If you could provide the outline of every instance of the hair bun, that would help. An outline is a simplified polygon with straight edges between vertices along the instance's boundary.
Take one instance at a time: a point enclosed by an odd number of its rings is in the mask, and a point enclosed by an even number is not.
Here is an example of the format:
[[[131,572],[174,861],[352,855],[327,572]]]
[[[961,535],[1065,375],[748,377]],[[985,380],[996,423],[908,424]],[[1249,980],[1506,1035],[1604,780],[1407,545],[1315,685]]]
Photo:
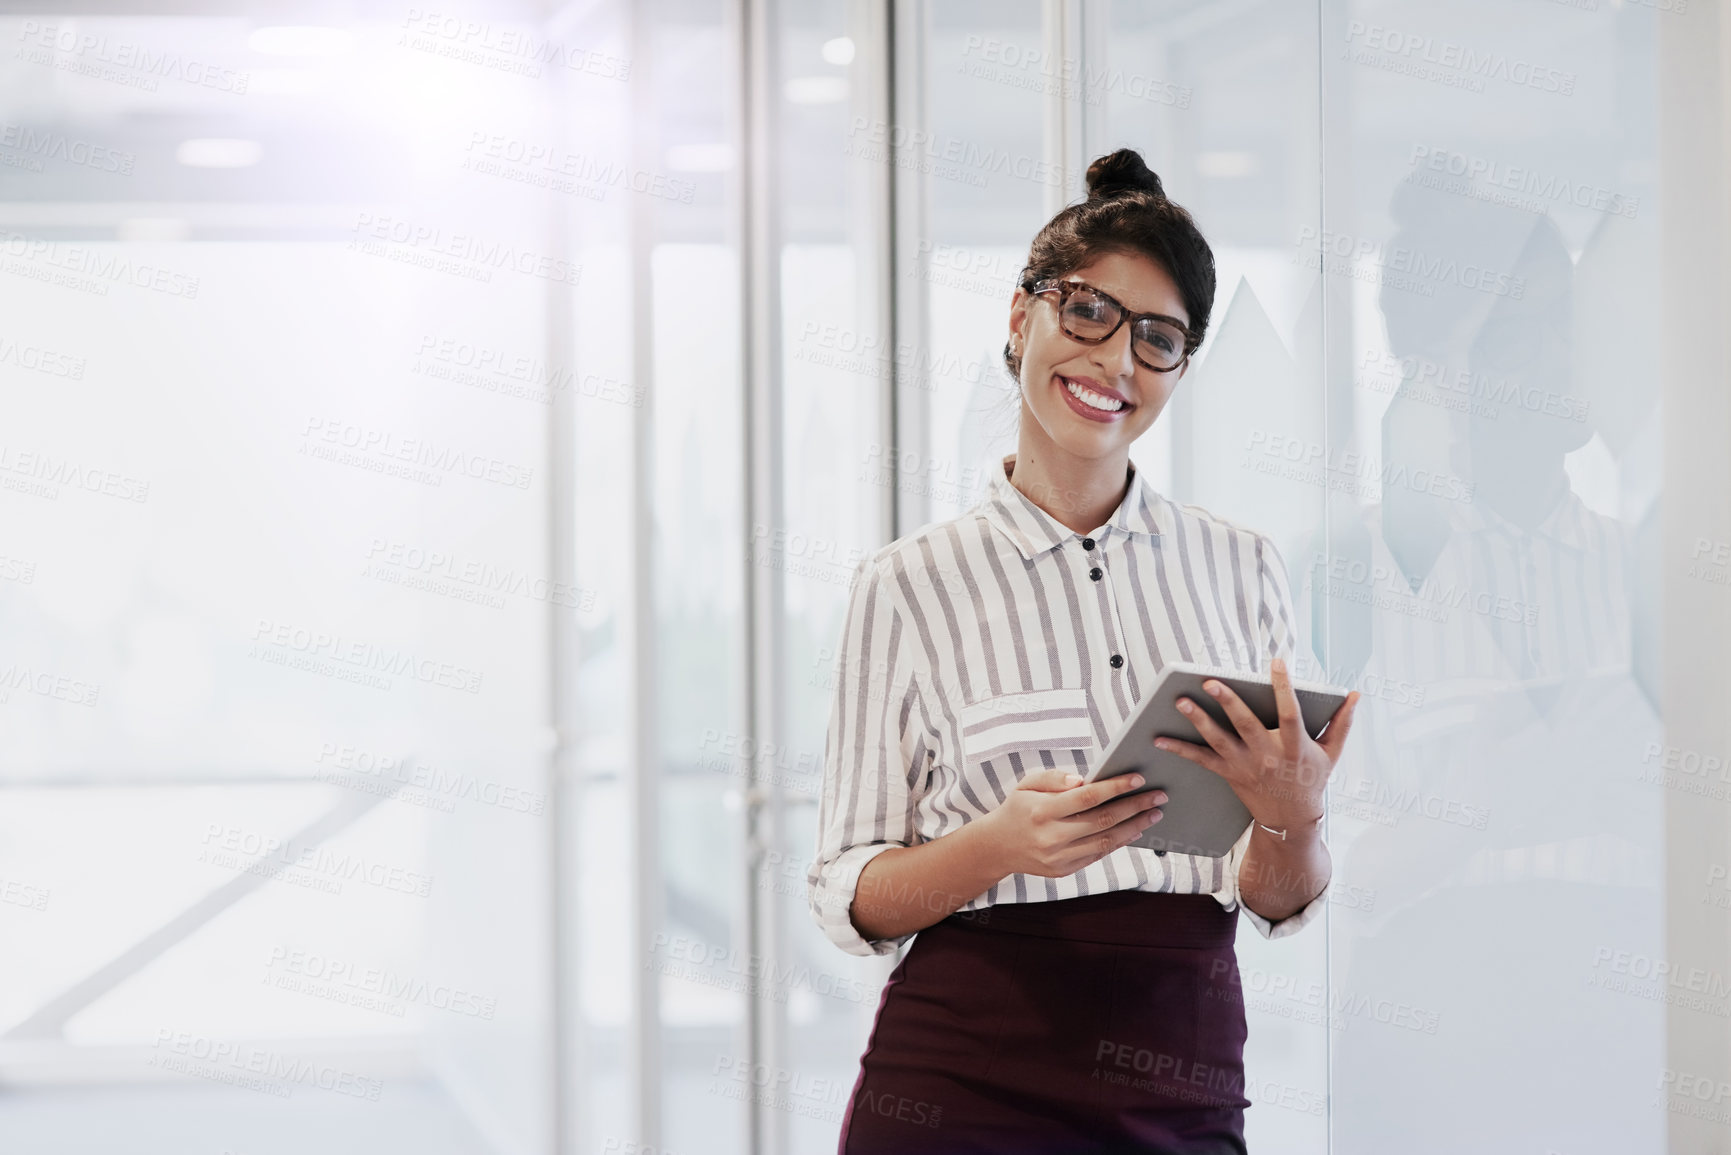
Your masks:
[[[1159,177],[1147,167],[1140,154],[1134,149],[1121,149],[1092,161],[1085,176],[1090,199],[1106,199],[1132,192],[1147,192],[1164,199],[1163,187]]]

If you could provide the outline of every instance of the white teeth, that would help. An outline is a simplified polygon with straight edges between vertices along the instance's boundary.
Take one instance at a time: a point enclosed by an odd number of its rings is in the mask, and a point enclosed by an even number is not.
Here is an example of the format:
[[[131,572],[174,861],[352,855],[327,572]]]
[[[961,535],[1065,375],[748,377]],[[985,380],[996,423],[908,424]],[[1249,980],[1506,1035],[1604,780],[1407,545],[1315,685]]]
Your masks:
[[[1066,386],[1071,395],[1093,408],[1104,411],[1113,412],[1120,410],[1125,404],[1121,401],[1103,396],[1085,389],[1073,382],[1065,379]]]

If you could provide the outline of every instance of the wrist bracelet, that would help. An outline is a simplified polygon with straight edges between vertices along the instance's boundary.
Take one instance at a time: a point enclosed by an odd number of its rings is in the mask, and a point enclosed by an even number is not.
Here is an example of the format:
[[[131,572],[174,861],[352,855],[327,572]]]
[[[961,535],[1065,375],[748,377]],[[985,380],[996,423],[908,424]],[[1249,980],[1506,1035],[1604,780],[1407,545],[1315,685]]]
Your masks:
[[[1277,835],[1284,841],[1287,837],[1287,829],[1277,829],[1257,821],[1256,825],[1269,832]],[[1306,828],[1313,826],[1321,822],[1323,815],[1319,815],[1316,819],[1310,820],[1305,824]]]

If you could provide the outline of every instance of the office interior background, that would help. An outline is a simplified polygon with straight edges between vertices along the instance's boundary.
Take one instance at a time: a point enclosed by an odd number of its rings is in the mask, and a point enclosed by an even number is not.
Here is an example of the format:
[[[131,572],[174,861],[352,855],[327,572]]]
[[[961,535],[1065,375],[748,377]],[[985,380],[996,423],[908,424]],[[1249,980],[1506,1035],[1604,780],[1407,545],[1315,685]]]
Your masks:
[[[890,958],[846,956],[821,937],[805,906],[841,613],[860,557],[977,501],[1015,436],[1015,393],[1001,361],[1010,296],[1029,241],[1104,151],[1136,147],[1213,244],[1220,285],[1208,343],[1133,460],[1160,492],[1269,532],[1287,563],[1314,677],[1361,690],[1361,723],[1329,789],[1333,890],[1320,923],[1277,942],[1241,930],[1249,1142],[1257,1153],[1731,1151],[1731,398],[1726,390],[1731,16],[1716,0],[509,0],[475,3],[71,0],[0,5],[0,1150],[10,1153],[811,1155],[832,1150]]]

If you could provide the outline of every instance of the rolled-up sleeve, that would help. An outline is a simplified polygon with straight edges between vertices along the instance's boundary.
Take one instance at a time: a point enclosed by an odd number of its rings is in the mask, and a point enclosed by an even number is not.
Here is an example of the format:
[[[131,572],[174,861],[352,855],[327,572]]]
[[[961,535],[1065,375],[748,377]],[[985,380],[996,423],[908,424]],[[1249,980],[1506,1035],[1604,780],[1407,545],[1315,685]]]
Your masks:
[[[913,810],[928,748],[919,705],[917,683],[893,582],[876,558],[868,558],[856,568],[834,667],[835,689],[826,741],[816,857],[807,871],[809,910],[826,936],[846,953],[864,956],[892,954],[913,935],[867,941],[852,924],[851,911],[863,867],[881,852],[915,842]]]
[[[1266,658],[1283,658],[1290,676],[1298,677],[1302,664],[1299,654],[1298,618],[1292,602],[1289,580],[1283,560],[1273,541],[1259,534],[1256,549],[1260,595],[1259,628],[1263,638]],[[1298,911],[1277,921],[1271,921],[1241,903],[1239,887],[1239,872],[1255,829],[1253,825],[1247,828],[1229,854],[1225,874],[1226,891],[1218,896],[1229,911],[1236,905],[1264,938],[1273,939],[1297,933],[1325,907],[1333,875],[1321,892]]]
[[[1317,916],[1324,907],[1332,884],[1332,876],[1321,892],[1303,907],[1280,920],[1269,920],[1241,903],[1239,887],[1239,872],[1255,828],[1253,824],[1244,833],[1229,853],[1225,870],[1224,891],[1215,895],[1228,911],[1237,907],[1265,939],[1276,939],[1296,933]],[[1327,846],[1325,838],[1322,845]]]

